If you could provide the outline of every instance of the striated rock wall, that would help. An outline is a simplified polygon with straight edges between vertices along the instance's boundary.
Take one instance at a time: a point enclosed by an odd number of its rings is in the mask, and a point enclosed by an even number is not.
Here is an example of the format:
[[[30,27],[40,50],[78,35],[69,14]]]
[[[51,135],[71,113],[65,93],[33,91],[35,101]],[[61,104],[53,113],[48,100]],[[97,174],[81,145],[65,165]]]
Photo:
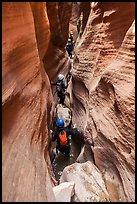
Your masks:
[[[69,22],[71,15],[72,3],[70,2],[47,2],[47,12],[50,24],[51,36],[51,40],[49,45],[48,50],[43,60],[45,69],[48,75],[50,80],[54,82],[57,81],[57,76],[60,72],[64,74],[68,73],[67,72],[68,67],[70,67],[70,63],[67,52],[66,51],[65,46],[67,42],[69,29]]]
[[[72,30],[73,31],[74,41],[75,42],[77,38],[78,37],[82,37],[81,36],[86,26],[87,21],[90,13],[91,7],[91,2],[72,2],[72,13],[69,25],[69,30]],[[78,35],[79,33],[79,36]]]
[[[20,2],[14,2],[10,3],[4,2],[2,4],[2,200],[10,202],[23,201],[21,202],[32,201],[56,201],[52,189],[52,185],[48,169],[50,168],[49,158],[47,150],[48,144],[48,135],[49,115],[52,100],[49,79],[43,68],[42,59],[46,53],[50,39],[50,30],[49,23],[46,12],[46,3],[38,3]],[[46,163],[44,157],[44,150],[46,155]]]
[[[67,69],[70,68],[70,63],[65,48],[68,36],[69,24],[69,20],[71,16],[71,12],[72,2],[56,2],[52,3],[38,2],[18,2],[6,3],[6,2],[2,4],[2,52],[2,112],[3,110],[2,119],[2,163],[2,179],[3,183],[2,190],[2,201],[24,201],[55,201],[55,197],[52,190],[52,186],[56,183],[51,168],[48,150],[49,142],[48,134],[50,125],[50,114],[53,98],[50,84],[50,80],[56,81],[58,72],[67,73]]]
[[[79,13],[71,18],[72,6],[72,2],[50,2],[46,3],[42,2],[3,2],[2,5],[2,201],[55,201],[52,187],[50,162],[48,152],[48,130],[50,122],[50,114],[54,93],[54,87],[50,87],[50,81],[55,82],[57,78],[58,73],[62,73],[66,74],[70,67],[70,63],[65,48],[68,36],[69,24],[70,18],[73,25],[76,26],[76,17]],[[88,2],[81,6],[81,11],[85,12],[85,17],[83,21],[83,35],[78,40],[75,54],[72,83],[72,95],[73,121],[85,139],[91,146],[93,151],[95,163],[102,173],[109,195],[111,201],[134,201],[135,186],[134,167],[134,120],[135,78],[134,61],[135,57],[134,46],[135,41],[134,6],[133,2],[125,2],[121,3],[115,2],[97,2],[90,4]],[[74,8],[73,12],[79,12],[78,7]],[[83,151],[87,151],[85,147]]]
[[[76,56],[74,62],[73,78],[72,83],[73,87],[72,90],[73,118],[73,122],[76,123],[78,128],[85,137],[85,140],[89,142],[92,147],[94,155],[95,163],[102,172],[108,191],[110,195],[111,201],[134,201],[135,187],[135,159],[134,122],[135,78],[135,53],[134,49],[135,41],[135,26],[134,21],[135,11],[134,2],[96,2],[92,4],[92,9],[89,16],[87,24],[81,39],[78,44],[75,50]]]
[[[70,61],[68,55],[66,51],[65,46],[67,42],[69,30],[69,21],[71,17],[72,6],[72,2],[47,2],[47,12],[50,24],[51,35],[51,39],[49,44],[47,53],[46,54],[43,59],[44,67],[45,70],[51,82],[54,83],[59,79],[57,77],[59,73],[63,73],[65,77],[68,72],[68,71],[71,67]],[[54,102],[55,102],[52,107],[51,116],[52,119],[54,109],[57,102],[55,86],[51,85],[53,97],[54,97]]]

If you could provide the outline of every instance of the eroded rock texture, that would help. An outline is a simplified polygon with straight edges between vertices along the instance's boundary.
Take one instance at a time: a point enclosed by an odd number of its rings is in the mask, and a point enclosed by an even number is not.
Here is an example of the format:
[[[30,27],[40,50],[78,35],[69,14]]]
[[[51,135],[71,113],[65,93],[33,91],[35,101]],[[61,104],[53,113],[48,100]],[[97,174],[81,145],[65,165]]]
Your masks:
[[[47,53],[46,54],[43,59],[44,67],[49,78],[52,83],[56,82],[58,79],[58,74],[60,73],[64,74],[65,77],[68,72],[68,71],[71,67],[70,61],[68,55],[66,51],[65,46],[67,42],[69,30],[69,21],[71,17],[72,7],[72,2],[47,2],[47,12],[50,24],[51,35],[51,39],[49,44]],[[55,85],[51,86],[54,99],[54,103],[52,107],[51,116],[52,119],[54,109],[57,102],[55,86],[53,86]]]
[[[77,37],[80,37],[84,30],[86,26],[87,21],[90,13],[91,7],[91,3],[89,2],[72,2],[72,13],[69,25],[69,30],[72,30],[73,31],[74,41],[75,42]]]
[[[48,153],[49,138],[48,135],[50,124],[50,114],[53,98],[49,79],[56,82],[58,72],[66,74],[70,64],[65,48],[68,36],[69,24],[69,20],[71,16],[71,12],[72,2],[56,2],[52,3],[36,2],[19,2],[5,3],[2,4],[2,49],[3,47],[2,54],[3,54],[2,61],[3,65],[2,72],[2,100],[3,110],[2,127],[3,125],[2,140],[3,153],[2,160],[2,175],[3,185],[2,187],[3,193],[2,197],[3,201],[55,201],[55,197],[52,190],[53,183],[55,184]]]
[[[90,13],[87,24],[81,39],[75,51],[76,53],[76,57],[74,63],[73,78],[72,82],[73,86],[72,90],[73,96],[73,122],[76,123],[78,128],[90,143],[93,147],[95,163],[102,172],[104,177],[111,201],[134,201],[135,187],[135,171],[134,166],[135,162],[134,152],[135,154],[134,129],[134,121],[135,79],[135,56],[134,47],[135,41],[134,6],[134,2],[110,2],[100,2],[96,2],[91,4],[93,8]]]
[[[134,175],[134,94],[134,57],[134,30],[135,26],[134,21],[134,3],[102,2],[89,4],[88,2],[72,10],[72,2],[52,2],[47,3],[39,2],[2,2],[2,112],[2,201],[56,201],[52,189],[50,162],[48,152],[48,129],[50,121],[50,114],[52,99],[51,89],[49,80],[53,82],[57,80],[58,73],[66,74],[70,68],[70,62],[67,54],[65,50],[65,45],[67,41],[71,14],[76,9],[78,13],[71,18],[76,30],[76,16],[79,16],[79,7],[85,16],[82,23],[83,33],[77,44],[73,70],[71,102],[73,110],[73,123],[76,123],[78,129],[85,138],[86,142],[91,145],[87,155],[84,151],[88,148],[83,148],[83,156],[78,159],[90,158],[89,154],[92,148],[95,163],[101,171],[104,178],[109,195],[111,201],[134,201],[135,186]],[[53,97],[55,96],[54,89],[52,86]]]
[[[44,70],[43,72],[42,58],[46,53],[50,38],[50,30],[49,23],[46,12],[46,3],[32,3],[32,8],[29,2],[18,2],[6,3],[2,3],[2,112],[3,110],[2,117],[2,201],[20,201],[24,202],[29,201],[55,201],[48,169],[49,158],[47,150],[48,142],[48,125],[49,112],[52,100],[49,80]],[[46,155],[46,163],[44,157],[44,150]]]
[[[67,54],[65,48],[67,41],[69,29],[69,21],[71,16],[72,4],[71,2],[47,2],[47,13],[49,18],[51,34],[51,40],[48,49],[48,51],[45,56],[43,60],[47,74],[48,74],[50,80],[54,82],[55,81],[57,81],[57,76],[60,72],[64,74],[68,73],[67,72],[67,68],[70,66],[70,62]]]

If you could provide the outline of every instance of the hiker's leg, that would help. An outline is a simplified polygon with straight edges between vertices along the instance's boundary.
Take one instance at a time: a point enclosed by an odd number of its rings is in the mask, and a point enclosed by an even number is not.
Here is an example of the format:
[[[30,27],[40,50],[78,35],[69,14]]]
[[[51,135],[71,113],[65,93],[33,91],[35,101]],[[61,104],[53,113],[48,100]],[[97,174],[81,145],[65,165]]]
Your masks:
[[[65,98],[65,94],[62,94],[60,98],[60,102],[63,106]]]
[[[64,104],[65,98],[65,94],[63,94],[62,97],[62,104]]]
[[[71,156],[70,155],[70,146],[68,146],[70,145],[66,146],[64,150],[66,158],[67,157]]]
[[[71,55],[71,51],[69,49],[68,52],[69,58]]]

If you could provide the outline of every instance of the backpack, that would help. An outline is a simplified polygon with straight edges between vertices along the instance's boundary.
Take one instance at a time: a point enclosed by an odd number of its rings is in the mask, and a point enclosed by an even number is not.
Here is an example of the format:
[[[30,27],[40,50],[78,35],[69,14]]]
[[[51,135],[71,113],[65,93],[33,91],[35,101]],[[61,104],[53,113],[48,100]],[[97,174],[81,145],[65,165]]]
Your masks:
[[[62,131],[59,133],[60,145],[63,146],[67,145],[68,143],[68,141],[66,131],[62,130],[64,131]]]

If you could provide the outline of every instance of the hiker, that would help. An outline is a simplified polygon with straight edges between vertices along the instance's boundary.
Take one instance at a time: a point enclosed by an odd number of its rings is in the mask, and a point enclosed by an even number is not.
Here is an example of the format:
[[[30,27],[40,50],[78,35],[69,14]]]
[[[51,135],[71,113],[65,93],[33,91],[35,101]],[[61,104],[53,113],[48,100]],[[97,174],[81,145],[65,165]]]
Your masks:
[[[68,86],[69,85],[65,83],[65,78],[63,74],[59,74],[58,77],[58,81],[56,82],[56,86],[57,96],[58,96],[60,100],[59,99],[59,104],[62,104],[63,106],[65,98],[66,90]]]
[[[65,154],[66,157],[69,157],[70,155],[70,140],[69,136],[72,135],[72,136],[75,135],[77,130],[75,126],[74,127],[73,129],[66,127],[64,127],[64,120],[62,119],[57,119],[56,124],[56,129],[54,133],[51,129],[51,140],[54,141],[56,140],[57,141],[56,152],[58,155],[58,151],[59,151],[64,154]]]
[[[73,31],[70,31],[69,36],[69,38],[74,45],[73,33]]]
[[[72,75],[71,71],[69,70],[66,76],[66,79],[63,74],[59,74],[58,77],[58,81],[54,83],[52,82],[51,81],[51,85],[56,85],[56,90],[55,94],[57,91],[57,95],[59,99],[58,103],[64,105],[65,97],[66,93],[67,95],[66,90],[69,85],[70,81],[70,79]]]
[[[72,55],[73,47],[73,41],[72,43],[70,38],[69,37],[67,44],[66,45],[66,49],[70,58],[72,59]]]

